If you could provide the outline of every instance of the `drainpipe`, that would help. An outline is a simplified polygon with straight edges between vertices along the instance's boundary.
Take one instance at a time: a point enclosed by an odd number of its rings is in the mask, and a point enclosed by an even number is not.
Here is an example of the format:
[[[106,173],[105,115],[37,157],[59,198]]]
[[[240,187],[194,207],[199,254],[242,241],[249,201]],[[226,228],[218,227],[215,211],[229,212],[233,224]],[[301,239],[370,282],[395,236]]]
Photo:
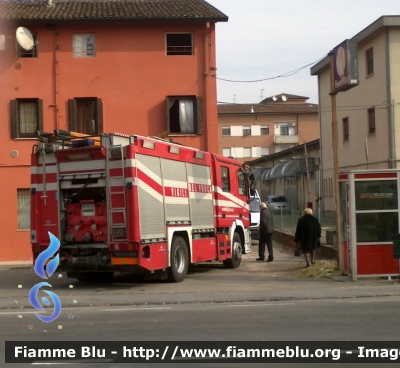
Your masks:
[[[58,103],[58,88],[57,81],[58,71],[57,50],[58,48],[56,35],[57,37],[57,32],[55,28],[53,28],[53,60],[52,73],[53,95],[53,102],[50,106],[54,108],[53,112],[54,116],[54,125],[55,129],[59,129]],[[51,0],[47,0],[48,3],[53,1]]]

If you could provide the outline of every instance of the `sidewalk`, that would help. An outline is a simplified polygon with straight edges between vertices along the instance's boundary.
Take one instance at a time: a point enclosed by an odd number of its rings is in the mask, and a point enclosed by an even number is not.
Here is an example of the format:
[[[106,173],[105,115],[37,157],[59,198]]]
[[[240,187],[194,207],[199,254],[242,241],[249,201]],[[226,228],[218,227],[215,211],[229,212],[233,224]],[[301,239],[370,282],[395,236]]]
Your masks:
[[[252,246],[252,253],[243,256],[242,263],[238,269],[223,269],[219,263],[207,263],[189,270],[187,278],[181,283],[171,283],[139,280],[125,275],[116,275],[110,284],[81,283],[74,279],[58,278],[55,274],[49,282],[53,285],[51,290],[59,296],[63,307],[108,306],[160,305],[173,304],[276,301],[285,300],[363,298],[381,296],[385,297],[400,296],[400,281],[376,278],[364,279],[354,282],[347,276],[340,276],[330,272],[335,261],[317,258],[317,264],[306,270],[304,257],[295,257],[293,253],[294,249],[274,240],[274,262],[256,262],[258,246],[256,242]],[[32,266],[24,264],[2,264],[0,268],[0,309],[9,309],[16,310],[27,309],[33,311],[28,299],[29,289],[38,281]],[[18,288],[18,283],[23,283],[22,288]]]

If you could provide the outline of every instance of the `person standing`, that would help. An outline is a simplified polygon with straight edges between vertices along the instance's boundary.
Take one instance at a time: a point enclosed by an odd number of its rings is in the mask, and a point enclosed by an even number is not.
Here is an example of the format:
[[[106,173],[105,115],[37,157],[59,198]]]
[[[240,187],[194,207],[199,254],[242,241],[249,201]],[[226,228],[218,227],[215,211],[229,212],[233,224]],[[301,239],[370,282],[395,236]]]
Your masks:
[[[296,229],[294,241],[296,242],[297,247],[299,243],[302,251],[305,257],[307,268],[310,264],[315,264],[315,256],[316,250],[319,245],[319,240],[321,236],[321,226],[317,218],[313,216],[313,212],[311,208],[307,208],[303,210],[302,215],[303,215],[298,221]]]
[[[273,246],[272,242],[273,228],[273,218],[272,214],[267,207],[266,203],[262,202],[259,207],[261,212],[260,213],[259,238],[259,258],[255,259],[258,261],[264,261],[265,257],[265,247],[267,246],[269,256],[268,257],[267,262],[272,262],[274,258],[273,255]]]

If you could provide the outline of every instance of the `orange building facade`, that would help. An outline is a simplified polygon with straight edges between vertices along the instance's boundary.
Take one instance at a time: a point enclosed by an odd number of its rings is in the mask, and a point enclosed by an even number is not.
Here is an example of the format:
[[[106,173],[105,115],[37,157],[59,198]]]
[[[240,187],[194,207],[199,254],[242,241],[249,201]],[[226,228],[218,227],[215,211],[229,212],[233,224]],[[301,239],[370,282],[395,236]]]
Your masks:
[[[318,105],[307,102],[308,97],[286,94],[280,94],[266,99],[256,104],[218,104],[218,116],[219,126],[218,133],[219,153],[225,156],[231,156],[241,162],[248,162],[258,158],[279,152],[316,139],[320,137],[318,114]]]
[[[163,137],[188,146],[217,153],[219,144],[216,139],[218,132],[216,92],[215,22],[228,21],[225,15],[202,0],[176,0],[173,7],[169,1],[145,2],[131,0],[109,1],[57,1],[51,6],[45,2],[16,2],[0,1],[0,139],[2,147],[0,154],[0,175],[2,179],[0,223],[0,262],[26,261],[31,259],[29,232],[30,156],[35,141],[36,130],[48,132],[60,129],[92,134],[115,132]],[[17,44],[16,33],[20,26],[28,29],[36,42],[33,50],[25,51]]]

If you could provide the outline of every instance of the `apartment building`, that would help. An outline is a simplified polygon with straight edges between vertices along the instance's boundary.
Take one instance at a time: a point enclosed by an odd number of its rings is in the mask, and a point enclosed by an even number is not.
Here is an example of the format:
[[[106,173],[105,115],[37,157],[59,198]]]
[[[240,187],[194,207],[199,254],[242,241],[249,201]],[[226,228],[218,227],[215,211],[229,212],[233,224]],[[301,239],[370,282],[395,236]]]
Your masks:
[[[3,180],[0,202],[5,210],[0,213],[1,232],[0,245],[0,261],[22,261],[31,259],[30,240],[30,158],[37,130],[49,132],[60,129],[92,134],[115,132],[163,137],[185,145],[213,152],[219,151],[216,139],[218,128],[216,90],[215,23],[228,21],[227,16],[204,0],[160,0],[154,1],[132,0],[56,0],[18,1],[0,0],[0,140],[2,148],[0,155],[0,176]],[[32,48],[26,50],[17,42],[16,35],[28,31],[34,41]]]
[[[257,104],[218,104],[218,140],[219,152],[225,156],[231,156],[242,162],[262,157],[288,149],[302,143],[312,141],[319,138],[318,105],[307,102],[308,97],[286,94],[281,94],[269,97]]]

